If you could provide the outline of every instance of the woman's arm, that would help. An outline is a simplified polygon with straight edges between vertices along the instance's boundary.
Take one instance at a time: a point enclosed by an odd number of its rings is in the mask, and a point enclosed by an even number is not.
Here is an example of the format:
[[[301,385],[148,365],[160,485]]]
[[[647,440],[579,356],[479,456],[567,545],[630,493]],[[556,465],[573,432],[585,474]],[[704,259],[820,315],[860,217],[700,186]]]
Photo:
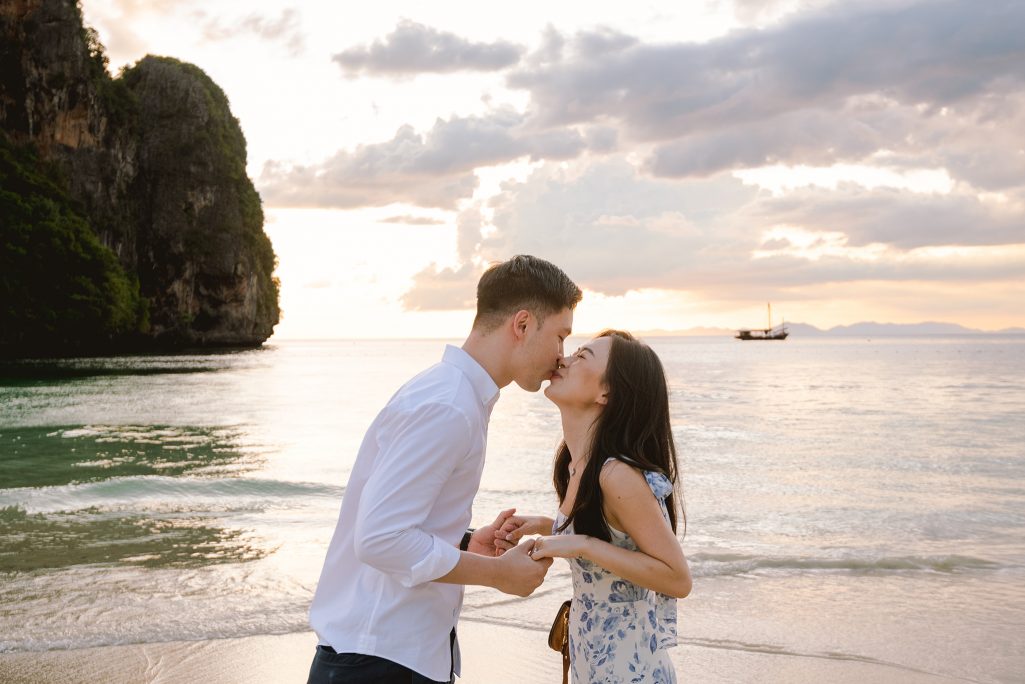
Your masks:
[[[611,525],[627,533],[637,544],[639,551],[631,551],[586,535],[561,535],[544,537],[536,542],[532,555],[535,559],[547,557],[574,557],[587,559],[631,582],[666,595],[683,598],[689,594],[692,584],[689,567],[679,542],[662,513],[658,502],[641,472],[615,460],[603,468],[601,481],[606,517]]]

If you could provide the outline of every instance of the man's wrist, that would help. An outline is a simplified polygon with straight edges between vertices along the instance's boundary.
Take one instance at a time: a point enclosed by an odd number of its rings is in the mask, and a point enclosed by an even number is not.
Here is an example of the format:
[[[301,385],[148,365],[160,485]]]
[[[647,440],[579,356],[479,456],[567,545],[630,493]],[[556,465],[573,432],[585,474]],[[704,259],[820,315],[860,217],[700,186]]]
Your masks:
[[[470,541],[472,535],[475,530],[472,528],[467,528],[460,542],[458,547],[460,551],[467,551]]]

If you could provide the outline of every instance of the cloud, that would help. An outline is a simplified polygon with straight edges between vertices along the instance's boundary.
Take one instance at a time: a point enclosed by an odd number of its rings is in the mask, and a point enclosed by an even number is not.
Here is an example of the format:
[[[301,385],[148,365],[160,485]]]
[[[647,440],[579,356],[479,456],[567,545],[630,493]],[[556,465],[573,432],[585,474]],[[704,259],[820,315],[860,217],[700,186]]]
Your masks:
[[[767,120],[725,129],[718,129],[684,137],[657,147],[647,161],[646,168],[656,176],[671,177],[706,176],[730,169],[759,167],[797,159],[806,165],[826,165],[843,161],[861,160],[900,141],[913,129],[914,121],[898,116],[888,108],[862,112],[845,116],[830,111],[808,109],[788,112]]]
[[[195,13],[203,22],[203,35],[208,41],[218,42],[246,35],[254,35],[268,41],[283,43],[292,55],[301,54],[305,49],[305,38],[300,28],[301,18],[300,13],[293,9],[285,9],[276,20],[254,13],[228,22],[218,19],[210,18],[202,11]]]
[[[532,253],[557,263],[584,287],[607,294],[618,295],[630,290],[678,281],[676,276],[688,272],[720,250],[746,251],[745,237],[720,220],[736,206],[743,206],[757,196],[757,190],[728,177],[685,183],[648,178],[638,175],[633,167],[619,159],[588,167],[576,176],[545,165],[522,183],[507,184],[503,192],[492,202],[496,232],[481,243],[479,253],[484,260],[500,259],[515,253]]]
[[[688,291],[709,299],[793,298],[795,289],[856,282],[1014,282],[1025,272],[1025,249],[998,247],[1024,242],[1018,200],[988,205],[971,194],[935,195],[847,185],[833,191],[812,187],[778,199],[722,174],[708,179],[671,180],[645,177],[623,160],[611,159],[573,174],[545,164],[521,183],[509,183],[492,203],[494,231],[466,231],[464,239],[477,238],[475,247],[460,246],[460,259],[464,266],[500,259],[516,253],[532,253],[557,263],[586,289],[610,295],[648,288]],[[472,288],[471,269],[427,269],[418,275],[405,301],[441,308],[457,308]],[[803,249],[772,231],[778,225],[788,225],[808,238]],[[965,248],[947,248],[942,245],[971,245]]]
[[[750,25],[769,21],[778,20],[785,15],[827,5],[836,0],[800,0],[796,2],[792,0],[730,0],[730,5],[734,14],[743,25]]]
[[[539,130],[530,128],[522,115],[510,110],[499,110],[480,117],[441,119],[425,134],[417,133],[411,126],[402,126],[391,141],[358,146],[354,151],[341,151],[323,163],[313,166],[289,166],[275,162],[267,162],[257,184],[266,202],[273,206],[311,206],[349,208],[404,202],[425,207],[454,209],[459,201],[472,195],[477,185],[474,169],[506,162],[525,157],[532,159],[571,159],[581,154],[588,146],[583,135],[573,129]]]
[[[86,24],[95,27],[100,35],[112,64],[117,65],[136,61],[147,53],[147,41],[134,29],[137,22],[148,15],[164,17],[183,11],[191,6],[192,0],[155,0],[151,3],[144,0],[113,0],[109,3],[98,3],[88,2],[81,6]]]
[[[434,263],[414,275],[413,286],[401,297],[400,302],[405,310],[431,311],[461,310],[475,307],[476,286],[483,269],[475,259],[482,237],[484,219],[480,205],[474,205],[460,212],[457,221],[457,255],[461,264],[458,268],[440,267]]]
[[[116,8],[123,18],[130,20],[134,20],[146,15],[159,14],[170,14],[184,6],[195,4],[195,0],[114,0],[109,5]]]
[[[507,83],[530,93],[527,111],[498,110],[479,116],[440,120],[424,134],[403,126],[392,140],[343,151],[311,168],[269,164],[261,182],[267,200],[280,205],[350,207],[402,202],[452,209],[478,187],[473,170],[527,157],[533,160],[572,160],[587,151],[604,156],[620,150],[644,158],[644,171],[663,178],[709,178],[724,171],[773,165],[857,163],[941,171],[982,191],[1007,191],[1023,185],[1025,170],[1019,135],[1025,128],[1025,37],[1012,27],[1025,22],[1025,4],[997,0],[981,5],[960,0],[935,3],[837,4],[826,10],[787,15],[786,20],[760,31],[740,31],[706,43],[647,44],[614,29],[598,28],[567,37],[547,27],[540,47],[519,61]],[[401,63],[431,70],[471,43],[406,20],[389,37],[349,55],[371,64],[430,49],[432,57]]]
[[[305,38],[300,29],[300,15],[295,9],[285,9],[276,20],[256,13],[229,19],[215,17],[198,0],[112,0],[108,3],[87,3],[84,8],[87,19],[95,22],[103,35],[109,52],[119,60],[123,58],[139,58],[147,51],[146,41],[131,29],[134,25],[153,17],[164,19],[178,15],[197,24],[204,39],[215,43],[245,35],[255,35],[268,41],[284,43],[291,55],[301,54],[305,49]]]
[[[842,104],[848,97],[881,92],[903,103],[949,104],[986,91],[1006,79],[1020,83],[1025,74],[1025,41],[1017,27],[1025,23],[1025,6],[1009,0],[981,4],[961,0],[957,2],[932,2],[891,9],[861,5],[801,16],[770,30],[737,32],[705,44],[646,45],[635,41],[596,41],[593,33],[578,34],[560,60],[515,71],[509,78],[511,85],[529,90],[540,112],[560,123],[576,123],[604,115],[618,116],[643,139],[682,134],[696,127],[713,127],[760,120],[800,107]]]
[[[1019,88],[1016,92],[1012,90],[981,96],[972,108],[947,108],[915,122],[908,117],[909,123],[917,123],[888,136],[888,149],[893,155],[883,163],[898,167],[929,165],[948,169],[951,175],[980,189],[994,191],[1021,187],[1025,181],[1025,149],[1021,143],[1025,134],[1025,89]]]
[[[621,141],[661,143],[647,164],[651,173],[676,177],[708,175],[720,170],[776,161],[828,163],[863,158],[879,151],[897,148],[907,155],[927,155],[955,165],[965,159],[940,155],[930,138],[951,142],[982,123],[1005,130],[1003,137],[1020,135],[1021,107],[1018,97],[1025,82],[1025,35],[1017,28],[1025,24],[1025,4],[1008,0],[980,3],[964,0],[938,2],[834,4],[825,11],[803,12],[767,29],[735,32],[703,44],[685,43],[647,44],[621,37],[610,40],[607,29],[564,37],[549,31],[542,46],[509,75],[508,85],[529,92],[531,111],[540,124],[553,127],[598,122],[619,127]],[[1020,145],[992,154],[1006,171],[1000,182],[1008,182],[1022,162],[1013,156]]]
[[[347,209],[371,206],[382,206],[394,203],[406,203],[424,207],[454,209],[459,200],[471,196],[478,182],[472,172],[436,178],[426,175],[394,169],[365,176],[360,176],[359,169],[365,158],[375,154],[359,148],[354,155],[343,152],[323,164],[312,167],[283,165],[272,161],[265,164],[257,185],[265,204],[277,207],[322,207]]]
[[[418,274],[403,303],[436,308],[459,308],[472,290],[477,274],[470,265],[505,259],[516,253],[534,254],[558,264],[581,285],[608,294],[622,294],[628,290],[674,280],[674,274],[683,273],[706,258],[708,254],[737,238],[715,220],[731,206],[754,197],[758,191],[730,177],[684,184],[638,176],[632,167],[620,160],[589,166],[579,177],[550,165],[543,166],[522,183],[509,183],[492,204],[494,234],[483,237],[481,215],[468,210],[461,216],[459,237],[461,269],[439,269],[431,267]]]
[[[411,225],[446,225],[445,221],[433,217],[412,215],[396,215],[378,220],[382,223],[387,223]]]
[[[475,307],[476,285],[481,272],[472,264],[468,263],[456,268],[440,268],[434,264],[429,266],[414,276],[414,285],[401,297],[401,303],[404,309],[414,311],[438,311],[471,309]]]
[[[481,115],[439,119],[426,131],[403,126],[392,139],[343,150],[319,164],[303,167],[268,163],[257,185],[270,206],[357,207],[402,203],[456,211],[456,266],[431,265],[417,273],[401,304],[412,311],[472,308],[474,285],[484,263],[527,252],[555,261],[587,289],[612,296],[647,288],[685,291],[706,299],[756,300],[804,296],[831,288],[961,282],[996,286],[1019,281],[1025,267],[1025,63],[1025,5],[998,0],[982,4],[960,0],[834,3],[827,11],[790,12],[794,3],[775,3],[766,28],[735,32],[706,43],[646,43],[612,28],[599,28],[568,36],[548,27],[537,50],[508,54],[506,83],[530,96],[524,112],[498,108]],[[451,34],[403,21],[394,33],[368,46],[345,51],[334,59],[351,73],[396,75],[465,70],[474,59],[454,57],[472,43]],[[778,174],[799,165],[821,175],[835,170],[831,187],[797,187],[793,172],[784,192],[770,192],[732,176],[738,168]],[[490,201],[475,197],[478,169],[524,159],[543,162],[524,179],[506,182]],[[925,190],[922,176],[944,179]],[[860,176],[869,187],[841,179]],[[754,12],[753,2],[737,9]]]
[[[949,108],[923,113],[919,107],[898,105],[877,97],[853,98],[842,108],[834,111],[806,109],[787,113],[765,121],[691,135],[656,146],[646,163],[646,169],[657,176],[670,177],[706,176],[728,169],[748,168],[783,163],[826,166],[846,162],[868,162],[878,167],[946,169],[950,175],[982,190],[1001,190],[1020,186],[1025,180],[1025,154],[1021,153],[1021,132],[1025,130],[1025,93],[1006,93],[999,97],[999,105],[988,96],[968,108]]]
[[[489,43],[469,41],[459,36],[405,19],[399,22],[393,32],[367,46],[349,48],[335,55],[333,59],[350,76],[368,75],[407,76],[422,73],[449,73],[461,71],[496,71],[517,64],[525,48],[505,41]]]
[[[749,216],[761,225],[782,224],[843,233],[853,247],[878,243],[906,249],[928,246],[1003,245],[1025,242],[1025,215],[1019,203],[1002,204],[985,203],[974,193],[922,194],[882,188],[868,190],[852,184],[844,184],[832,192],[816,188],[806,188],[764,200],[750,210]]]

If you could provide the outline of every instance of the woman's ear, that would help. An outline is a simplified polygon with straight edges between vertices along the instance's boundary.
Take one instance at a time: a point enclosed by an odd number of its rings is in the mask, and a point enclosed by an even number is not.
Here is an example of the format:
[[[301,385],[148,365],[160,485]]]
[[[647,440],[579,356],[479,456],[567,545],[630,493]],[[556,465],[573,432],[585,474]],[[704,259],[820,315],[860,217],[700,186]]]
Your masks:
[[[608,394],[607,390],[602,392],[602,394],[596,399],[596,403],[603,406],[607,404],[608,398]]]

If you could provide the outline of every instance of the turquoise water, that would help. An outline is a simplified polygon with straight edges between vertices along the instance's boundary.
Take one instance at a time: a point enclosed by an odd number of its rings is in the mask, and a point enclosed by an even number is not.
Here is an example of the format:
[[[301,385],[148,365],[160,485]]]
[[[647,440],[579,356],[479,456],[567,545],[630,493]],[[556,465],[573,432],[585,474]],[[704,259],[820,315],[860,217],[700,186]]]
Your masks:
[[[1018,682],[1025,665],[1025,442],[1025,340],[1018,338],[795,339],[767,345],[706,338],[653,338],[669,375],[688,520],[685,548],[695,575],[694,593],[681,604],[681,640],[697,647],[778,654],[782,659],[825,658],[885,664],[896,674],[913,670],[974,682]],[[431,341],[280,342],[255,351],[194,356],[148,356],[0,365],[0,652],[305,631],[306,614],[358,443],[376,412],[403,381],[440,357],[443,343]],[[553,512],[549,467],[559,428],[557,413],[544,396],[506,388],[493,416],[487,465],[475,509],[477,524],[512,504],[524,512]],[[540,591],[525,601],[470,587],[463,619],[515,625],[544,637],[552,610],[570,590],[567,568],[557,563]]]

